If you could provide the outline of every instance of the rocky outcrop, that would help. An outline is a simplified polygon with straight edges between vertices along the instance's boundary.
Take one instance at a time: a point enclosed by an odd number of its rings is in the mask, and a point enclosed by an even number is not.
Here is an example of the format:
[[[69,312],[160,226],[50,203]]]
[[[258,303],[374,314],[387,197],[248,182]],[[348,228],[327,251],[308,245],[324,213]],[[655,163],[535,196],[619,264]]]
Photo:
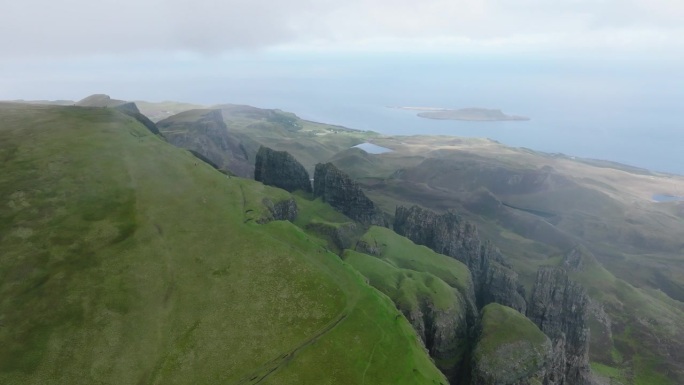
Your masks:
[[[484,265],[481,274],[479,283],[478,292],[481,304],[498,303],[508,306],[524,314],[527,306],[524,288],[518,281],[518,276],[504,260],[498,249],[494,248],[489,242],[485,242],[481,252]]]
[[[452,211],[440,215],[413,205],[410,209],[402,207],[397,207],[394,224],[394,230],[399,234],[404,236],[418,244],[427,246],[437,252],[454,258],[466,264],[470,270],[473,278],[477,303],[481,307],[492,302],[496,302],[511,307],[522,313],[526,312],[526,303],[523,290],[518,283],[518,276],[507,264],[499,251],[488,242],[481,242],[476,227]]]
[[[128,104],[135,104],[133,103],[122,100],[113,99],[109,96],[105,94],[93,94],[75,103],[76,106],[85,107],[113,108]],[[134,109],[137,111],[137,108]],[[126,109],[126,107],[123,108]]]
[[[250,164],[248,156],[240,140],[228,130],[220,110],[214,109],[196,109],[183,112],[158,122],[157,126],[164,137],[172,144],[178,147],[184,148],[200,154],[212,164],[217,166],[219,170],[226,171],[238,176],[251,178],[254,174],[254,167]]]
[[[551,342],[547,336],[534,324],[523,315],[513,309],[493,303],[486,306],[482,312],[482,318],[478,326],[478,342],[473,352],[471,384],[482,385],[541,385],[548,376],[549,366],[553,352]]]
[[[75,104],[76,106],[87,107],[91,107],[112,108],[118,110],[135,119],[146,127],[151,132],[156,135],[160,134],[159,130],[155,123],[151,121],[148,117],[141,113],[137,106],[134,102],[129,102],[121,100],[113,99],[109,96],[104,94],[96,94],[85,98]]]
[[[362,239],[357,242],[355,246],[355,250],[359,252],[374,256],[381,256],[383,252],[383,248],[376,242],[369,242],[363,239]]]
[[[312,189],[310,178],[308,173],[304,167],[291,155],[285,151],[276,151],[262,145],[257,152],[255,164],[254,179],[265,184],[281,188],[290,192],[299,190],[311,193]]]
[[[258,223],[263,224],[276,220],[284,220],[292,222],[297,218],[298,212],[298,207],[294,198],[287,199],[279,202],[274,202],[267,198],[264,198],[262,202],[267,209],[269,214],[257,220]]]
[[[597,262],[594,256],[587,248],[582,245],[577,245],[565,254],[562,264],[565,268],[570,271],[583,271],[587,265],[593,265],[597,263]]]
[[[587,323],[589,299],[584,289],[578,284],[570,280],[566,269],[555,267],[542,267],[538,271],[528,311],[528,317],[551,339],[553,346],[553,353],[550,370],[545,385],[588,385],[592,384],[588,353],[589,347],[589,330]]]
[[[306,225],[306,229],[320,236],[328,241],[328,246],[336,252],[339,253],[346,249],[350,249],[353,248],[356,240],[364,230],[359,225],[353,222],[338,224],[318,222],[314,222]]]
[[[317,164],[315,168],[313,188],[314,197],[320,197],[332,207],[352,219],[366,225],[388,226],[388,222],[384,215],[377,207],[363,192],[357,183],[331,163],[325,164]]]
[[[468,368],[464,366],[470,345],[470,337],[468,321],[468,309],[464,301],[456,301],[444,308],[438,308],[433,301],[423,300],[418,307],[409,311],[399,308],[411,324],[423,342],[430,355],[434,359],[437,366],[447,377],[452,385],[465,385],[466,381],[462,381],[463,374]]]

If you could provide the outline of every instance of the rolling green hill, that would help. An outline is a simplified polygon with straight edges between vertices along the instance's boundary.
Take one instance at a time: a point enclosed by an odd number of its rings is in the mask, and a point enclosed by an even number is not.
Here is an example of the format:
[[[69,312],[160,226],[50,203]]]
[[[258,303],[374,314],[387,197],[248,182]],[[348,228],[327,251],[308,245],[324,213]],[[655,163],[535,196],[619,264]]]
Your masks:
[[[614,164],[507,147],[489,140],[448,137],[390,137],[302,120],[292,113],[234,105],[219,105],[207,110],[186,111],[198,106],[169,103],[166,122],[167,131],[184,132],[188,143],[202,143],[193,154],[175,147],[118,109],[0,104],[0,195],[5,203],[0,206],[0,384],[119,383],[158,384],[175,383],[337,383],[342,384],[447,383],[433,363],[458,384],[467,375],[495,382],[477,363],[495,362],[531,339],[507,340],[480,358],[477,344],[491,331],[508,335],[516,331],[497,328],[508,321],[527,328],[523,315],[502,307],[474,309],[470,274],[462,263],[418,245],[386,228],[364,227],[306,193],[289,193],[250,180],[224,175],[199,159],[217,164],[199,150],[216,147],[216,153],[240,154],[247,175],[260,144],[292,153],[310,172],[316,163],[330,161],[359,182],[368,196],[391,216],[396,206],[419,205],[439,213],[452,209],[477,226],[482,240],[493,242],[520,278],[518,292],[531,294],[539,266],[563,266],[589,293],[590,360],[594,374],[600,382],[627,385],[677,385],[684,379],[684,284],[682,204],[651,202],[652,194],[670,193],[684,182],[682,177],[636,170]],[[273,203],[296,202],[298,217],[291,222],[273,221]],[[498,374],[518,373],[534,383],[547,369],[532,365],[502,371]],[[368,139],[395,151],[376,156],[350,147]],[[196,137],[210,128],[213,134]]]
[[[604,162],[599,164],[556,154],[544,154],[525,149],[510,148],[489,140],[445,137],[415,137],[375,138],[374,143],[394,149],[391,153],[376,155],[347,151],[334,156],[333,162],[357,178],[367,194],[391,214],[397,205],[419,205],[441,213],[451,208],[478,226],[481,236],[492,241],[506,256],[530,294],[538,266],[564,266],[575,270],[574,276],[587,290],[592,299],[590,310],[591,346],[589,353],[595,373],[606,381],[619,381],[622,385],[678,384],[684,380],[684,323],[683,304],[684,260],[682,256],[684,231],[681,203],[656,203],[651,201],[652,195],[661,191],[673,191],[684,184],[681,176],[650,173]],[[568,265],[568,258],[578,244],[587,252],[579,266]]]
[[[262,199],[285,199],[289,194],[246,179],[227,177],[183,150],[174,147],[154,135],[134,119],[113,109],[2,104],[0,108],[0,198],[0,384],[195,384],[316,383],[343,384],[438,384],[447,382],[428,357],[412,328],[387,298],[366,284],[361,276],[296,226],[279,221],[261,225],[250,219],[263,210]]]

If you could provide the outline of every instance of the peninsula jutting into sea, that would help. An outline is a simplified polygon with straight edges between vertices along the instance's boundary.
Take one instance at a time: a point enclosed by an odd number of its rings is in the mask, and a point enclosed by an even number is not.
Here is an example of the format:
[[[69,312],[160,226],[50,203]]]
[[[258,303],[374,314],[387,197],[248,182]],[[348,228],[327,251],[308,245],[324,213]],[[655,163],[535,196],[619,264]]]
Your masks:
[[[442,120],[480,121],[527,121],[531,118],[522,116],[508,115],[504,114],[501,110],[496,109],[474,108],[451,109],[431,107],[392,107],[403,110],[422,111],[416,115],[423,118]]]

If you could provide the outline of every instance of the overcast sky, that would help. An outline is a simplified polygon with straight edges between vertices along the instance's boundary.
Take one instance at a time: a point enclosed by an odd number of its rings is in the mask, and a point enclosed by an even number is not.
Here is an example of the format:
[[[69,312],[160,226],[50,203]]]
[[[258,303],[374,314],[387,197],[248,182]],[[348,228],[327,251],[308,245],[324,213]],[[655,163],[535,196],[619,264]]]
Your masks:
[[[497,65],[506,66],[508,61],[501,58],[509,55],[519,62],[527,57],[555,56],[556,63],[577,60],[609,63],[606,68],[617,68],[620,62],[649,61],[644,73],[679,76],[680,64],[684,65],[684,0],[674,0],[284,0],[3,0],[0,16],[0,99],[78,98],[94,92],[115,93],[118,97],[141,98],[184,98],[192,95],[180,93],[181,88],[203,81],[209,86],[218,80],[267,78],[300,76],[304,67],[308,76],[344,70],[337,57],[350,62],[360,55],[459,55],[464,58],[480,55],[497,55]],[[321,58],[321,65],[283,62],[289,58]]]
[[[509,50],[608,50],[639,52],[681,52],[684,45],[684,1],[676,0],[346,0],[32,0],[11,1],[5,0],[0,13],[0,51],[5,58],[29,55],[85,55],[109,53],[136,53],[142,51],[190,52],[212,54],[242,50],[321,50],[370,51],[385,50],[482,51],[502,49]]]

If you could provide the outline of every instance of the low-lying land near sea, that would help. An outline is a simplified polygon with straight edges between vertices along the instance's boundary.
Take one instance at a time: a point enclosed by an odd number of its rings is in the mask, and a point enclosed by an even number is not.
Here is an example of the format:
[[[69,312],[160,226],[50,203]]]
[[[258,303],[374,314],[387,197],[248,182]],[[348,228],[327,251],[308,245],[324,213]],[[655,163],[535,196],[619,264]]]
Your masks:
[[[416,115],[423,118],[442,120],[484,121],[526,121],[531,118],[521,116],[509,115],[505,114],[500,110],[496,109],[474,108],[451,109],[432,107],[395,107],[399,109],[414,111],[422,111]]]

